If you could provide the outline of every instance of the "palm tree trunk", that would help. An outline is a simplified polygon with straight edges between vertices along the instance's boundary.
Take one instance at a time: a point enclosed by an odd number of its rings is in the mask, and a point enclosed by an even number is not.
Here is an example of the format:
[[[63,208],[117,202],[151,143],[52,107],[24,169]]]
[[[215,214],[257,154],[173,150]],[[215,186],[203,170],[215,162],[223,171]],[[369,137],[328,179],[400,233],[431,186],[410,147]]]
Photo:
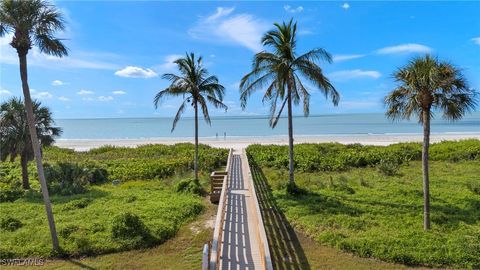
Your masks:
[[[422,153],[422,158],[423,180],[424,204],[424,230],[430,230],[430,206],[429,183],[429,152],[430,130],[430,111],[423,111],[423,131],[424,135]]]
[[[293,138],[293,129],[292,108],[291,89],[289,87],[287,96],[288,110],[288,126],[289,146],[289,181],[290,187],[293,187],[295,183],[294,180],[294,159]]]
[[[27,121],[31,139],[35,158],[36,162],[38,175],[41,187],[45,208],[47,215],[50,231],[52,239],[53,248],[55,251],[59,251],[59,244],[52,210],[48,191],[42,162],[41,151],[36,129],[30,92],[28,84],[27,65],[27,57],[26,59],[27,52],[19,52],[20,70],[21,79],[27,118]]]
[[[26,154],[22,154],[20,157],[22,173],[22,183],[23,189],[30,189],[28,171],[28,160],[26,156]]]
[[[198,104],[196,100],[194,101],[195,119],[195,150],[194,165],[195,181],[198,181],[199,177],[198,179]]]

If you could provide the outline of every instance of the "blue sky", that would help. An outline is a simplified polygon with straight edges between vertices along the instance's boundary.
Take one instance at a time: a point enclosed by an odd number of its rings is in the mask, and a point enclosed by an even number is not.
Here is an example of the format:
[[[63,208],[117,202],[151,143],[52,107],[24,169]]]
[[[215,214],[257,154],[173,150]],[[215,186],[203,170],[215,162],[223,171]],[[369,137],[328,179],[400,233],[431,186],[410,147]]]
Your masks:
[[[334,64],[322,63],[323,70],[341,94],[339,107],[334,107],[315,89],[311,88],[311,114],[326,114],[383,111],[382,97],[396,85],[390,75],[413,56],[430,53],[461,67],[475,90],[480,88],[480,2],[245,2],[126,2],[56,1],[56,5],[64,12],[67,22],[67,31],[58,34],[69,48],[69,57],[59,59],[41,54],[35,49],[29,53],[29,81],[33,96],[52,109],[56,118],[135,117],[173,117],[181,100],[170,99],[155,111],[152,101],[154,94],[167,86],[167,82],[161,79],[161,74],[176,71],[172,61],[188,52],[201,54],[210,73],[217,75],[226,89],[225,103],[230,107],[227,113],[211,109],[211,114],[218,116],[249,115],[264,115],[268,113],[268,105],[261,104],[261,93],[252,96],[246,110],[242,111],[239,106],[238,81],[249,70],[254,53],[262,50],[259,39],[264,32],[272,28],[273,23],[295,18],[299,29],[298,54],[317,47],[323,47],[334,56]],[[4,101],[10,97],[22,95],[16,52],[8,45],[11,35],[0,39],[0,99]],[[301,107],[295,109],[295,114],[301,114]],[[191,110],[185,113],[191,115]]]

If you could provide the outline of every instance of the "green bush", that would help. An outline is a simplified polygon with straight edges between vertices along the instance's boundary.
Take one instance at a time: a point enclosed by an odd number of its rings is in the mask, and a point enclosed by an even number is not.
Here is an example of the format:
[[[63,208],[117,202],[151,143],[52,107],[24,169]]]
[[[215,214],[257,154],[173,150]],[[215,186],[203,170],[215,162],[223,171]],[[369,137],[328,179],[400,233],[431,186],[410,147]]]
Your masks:
[[[92,201],[92,199],[88,198],[80,198],[82,199],[74,200],[73,200],[65,204],[63,207],[64,210],[70,210],[81,209],[87,207]]]
[[[199,195],[203,195],[205,192],[198,180],[192,179],[186,179],[179,181],[175,186],[175,191],[178,192],[185,192]]]
[[[61,237],[65,239],[69,238],[71,234],[78,230],[79,230],[79,226],[75,225],[67,225],[67,226],[60,229],[59,233]]]
[[[295,145],[294,158],[294,166],[297,171],[306,172],[329,171],[342,171],[351,168],[373,167],[379,165],[388,173],[389,169],[395,170],[394,167],[409,161],[421,160],[421,154],[422,148],[420,143],[404,143],[394,144],[387,146],[372,146],[356,144],[346,145],[335,143],[321,143],[317,144],[299,144]],[[471,140],[455,141],[449,141],[433,144],[430,146],[430,160],[437,160],[454,161],[480,159],[480,140],[472,139]],[[261,166],[283,169],[288,169],[289,162],[288,157],[288,147],[276,145],[250,145],[247,149],[248,154],[254,158],[257,163]]]
[[[23,225],[21,221],[15,218],[10,217],[2,218],[2,219],[0,223],[0,228],[4,230],[13,232],[22,227]]]
[[[87,170],[77,164],[67,163],[52,164],[54,165],[46,164],[44,166],[48,189],[53,194],[69,195],[76,194],[84,193],[86,191],[89,184],[89,174]]]
[[[382,159],[377,166],[378,171],[385,175],[390,176],[392,176],[396,175],[399,169],[399,163],[388,159]]]
[[[467,183],[467,188],[474,193],[478,195],[480,195],[480,179],[476,179],[478,180],[472,180]]]
[[[137,215],[128,212],[115,216],[112,222],[112,228],[111,235],[113,240],[117,241],[122,242],[123,246],[131,248],[145,247],[149,246],[152,242],[152,237],[148,229],[143,222]]]

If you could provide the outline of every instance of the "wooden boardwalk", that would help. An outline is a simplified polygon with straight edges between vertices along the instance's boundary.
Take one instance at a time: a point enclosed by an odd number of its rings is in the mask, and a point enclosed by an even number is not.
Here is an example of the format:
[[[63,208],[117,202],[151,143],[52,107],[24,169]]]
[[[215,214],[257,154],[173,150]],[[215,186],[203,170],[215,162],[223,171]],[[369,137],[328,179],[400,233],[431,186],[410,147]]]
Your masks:
[[[215,225],[213,240],[210,244],[206,244],[204,247],[202,262],[202,269],[208,269],[212,270],[223,269],[262,269],[273,270],[272,263],[264,226],[256,192],[247,158],[244,150],[235,150],[231,149],[229,155],[226,169],[227,173],[223,181]],[[215,174],[221,175],[221,172],[212,174],[212,180]]]

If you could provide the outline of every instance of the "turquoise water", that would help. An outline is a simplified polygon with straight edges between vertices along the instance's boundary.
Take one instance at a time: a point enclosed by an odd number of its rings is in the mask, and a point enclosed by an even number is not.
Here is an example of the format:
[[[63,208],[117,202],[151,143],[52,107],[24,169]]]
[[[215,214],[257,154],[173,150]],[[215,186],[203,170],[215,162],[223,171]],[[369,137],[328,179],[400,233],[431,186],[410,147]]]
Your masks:
[[[56,119],[56,124],[64,129],[61,139],[134,139],[151,138],[194,137],[194,122],[192,118],[182,118],[173,133],[170,132],[172,124],[172,118],[117,118],[113,119]],[[370,113],[368,114],[344,114],[311,116],[307,118],[301,117],[294,117],[294,135],[334,135],[383,134],[422,134],[422,127],[415,121],[390,122],[380,113]],[[217,133],[219,137],[223,137],[225,132],[228,137],[287,135],[287,120],[282,118],[275,129],[269,127],[268,117],[213,117],[211,127],[202,120],[199,121],[199,133],[201,137],[215,137]],[[431,127],[432,133],[480,133],[480,111],[466,116],[463,120],[453,123],[439,118],[432,120]]]

